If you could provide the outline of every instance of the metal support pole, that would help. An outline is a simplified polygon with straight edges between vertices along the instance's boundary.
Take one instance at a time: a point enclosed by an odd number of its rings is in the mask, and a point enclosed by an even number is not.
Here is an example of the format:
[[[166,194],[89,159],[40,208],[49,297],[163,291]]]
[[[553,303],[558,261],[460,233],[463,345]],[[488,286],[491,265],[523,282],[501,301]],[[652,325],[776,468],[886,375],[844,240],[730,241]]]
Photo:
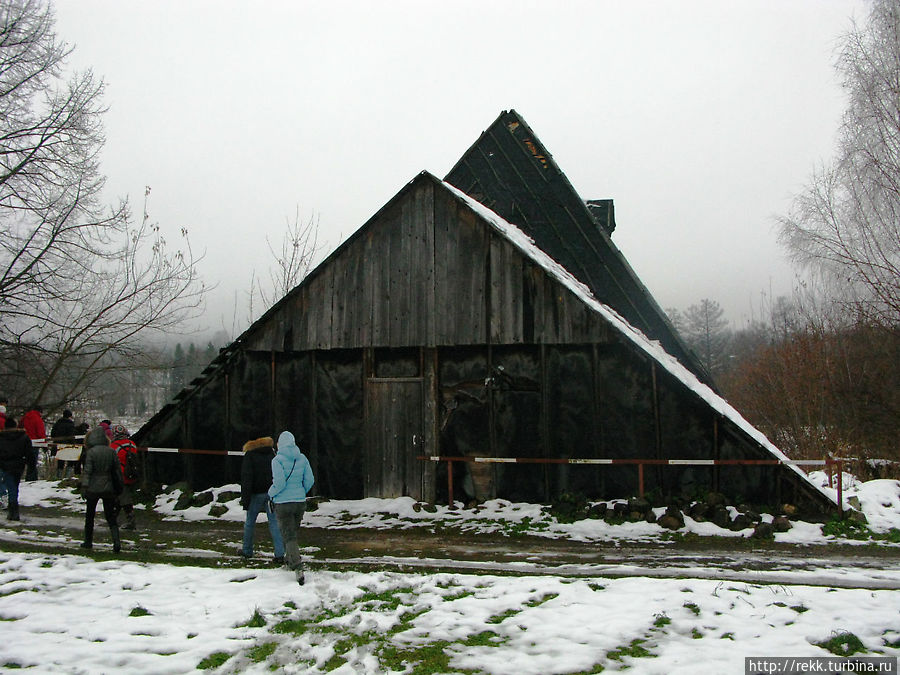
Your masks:
[[[840,519],[843,519],[844,515],[843,502],[842,498],[843,496],[843,463],[839,458],[836,463],[838,471],[837,498]]]
[[[453,460],[447,460],[448,493],[448,505],[452,508],[454,503],[453,498],[453,479],[452,472]]]
[[[644,498],[644,463],[638,463],[638,470],[639,492],[639,497]]]

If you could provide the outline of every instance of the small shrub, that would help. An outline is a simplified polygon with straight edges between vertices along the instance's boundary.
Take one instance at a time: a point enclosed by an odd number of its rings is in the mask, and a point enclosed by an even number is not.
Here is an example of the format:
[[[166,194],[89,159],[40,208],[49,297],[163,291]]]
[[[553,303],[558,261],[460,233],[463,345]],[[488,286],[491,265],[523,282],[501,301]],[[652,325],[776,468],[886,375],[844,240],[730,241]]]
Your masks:
[[[868,652],[859,638],[852,633],[848,632],[835,633],[829,640],[814,644],[838,656],[849,656],[858,653],[863,653]]]
[[[691,611],[695,615],[699,615],[701,610],[697,604],[693,603],[684,603],[683,607]]]
[[[266,626],[266,620],[257,608],[251,618],[246,622],[237,626],[239,627],[260,628]]]
[[[662,628],[671,623],[671,619],[664,613],[655,615],[655,619],[653,625],[658,628]]]
[[[151,615],[151,612],[145,608],[139,605],[135,607],[130,611],[129,616],[134,617],[146,616]]]

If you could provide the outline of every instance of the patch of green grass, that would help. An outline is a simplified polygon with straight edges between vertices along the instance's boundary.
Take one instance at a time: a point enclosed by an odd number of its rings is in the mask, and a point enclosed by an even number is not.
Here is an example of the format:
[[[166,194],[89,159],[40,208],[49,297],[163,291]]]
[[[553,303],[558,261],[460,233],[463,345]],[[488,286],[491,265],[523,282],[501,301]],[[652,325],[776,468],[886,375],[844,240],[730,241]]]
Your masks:
[[[692,612],[693,614],[698,616],[700,613],[700,608],[697,604],[693,603],[686,603],[682,606]]]
[[[370,609],[376,609],[390,611],[396,610],[402,604],[403,600],[398,596],[412,593],[413,588],[401,587],[400,588],[390,589],[377,594],[373,591],[368,591],[355,601],[360,605],[374,605]]]
[[[20,620],[21,617],[12,617],[0,616],[0,621],[11,622]]]
[[[131,610],[129,614],[130,617],[138,617],[151,615],[151,612],[142,606],[138,605]]]
[[[848,632],[841,632],[835,634],[828,640],[814,644],[838,656],[847,656],[859,653],[865,653],[868,651],[859,638],[852,633]]]
[[[214,652],[200,661],[197,666],[198,669],[203,670],[208,670],[217,668],[224,664],[231,656],[228,652]]]
[[[657,628],[662,628],[671,623],[671,619],[664,613],[655,615],[653,625]]]
[[[503,638],[493,631],[485,630],[473,635],[471,635],[462,642],[463,645],[468,647],[487,646],[493,647],[503,645],[507,640]]]
[[[732,632],[726,632],[720,636],[720,639],[726,639],[734,641],[735,640],[734,635]]]
[[[286,619],[274,625],[271,629],[271,633],[282,634],[300,635],[306,633],[311,622],[309,620],[301,619]]]
[[[486,623],[491,624],[500,624],[506,619],[512,616],[519,614],[522,610],[514,609],[509,609],[501,613],[490,617],[486,621]]]
[[[470,590],[465,591],[460,591],[454,594],[448,595],[443,598],[444,601],[448,602],[468,597],[474,596],[474,592]]]
[[[545,603],[557,597],[559,593],[548,593],[536,598],[528,601],[524,603],[524,606],[533,608]]]
[[[701,639],[703,636],[702,632],[697,629],[698,628],[693,628],[691,634],[692,639]]]
[[[286,601],[283,606],[289,609],[297,609],[297,604],[292,601]]]
[[[835,516],[822,527],[823,535],[841,537],[857,540],[867,540],[871,538],[872,534],[866,525],[857,522],[848,518],[842,518]]]
[[[10,661],[11,662],[6,662],[3,664],[3,668],[8,669],[20,669],[24,667],[19,663]]]
[[[244,623],[237,626],[238,627],[260,628],[266,626],[266,620],[257,608],[254,612],[253,616],[249,620]]]
[[[599,584],[595,582],[589,582],[588,587],[593,591],[597,592],[605,590],[606,586]]]
[[[799,605],[792,606],[789,608],[800,614],[809,611],[809,608],[801,604]]]
[[[338,654],[334,654],[331,658],[328,659],[323,666],[323,668],[326,672],[330,672],[342,666],[347,663],[347,660]]]
[[[641,658],[655,657],[656,656],[642,645],[647,641],[641,638],[635,638],[629,645],[618,648],[608,652],[606,657],[612,660],[621,661],[624,657]]]

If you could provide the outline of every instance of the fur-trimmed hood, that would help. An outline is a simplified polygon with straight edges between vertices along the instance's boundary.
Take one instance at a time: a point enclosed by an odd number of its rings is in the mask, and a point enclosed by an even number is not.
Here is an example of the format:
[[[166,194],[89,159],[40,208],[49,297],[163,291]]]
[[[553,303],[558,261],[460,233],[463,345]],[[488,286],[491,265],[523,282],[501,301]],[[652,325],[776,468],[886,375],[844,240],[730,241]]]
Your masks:
[[[275,443],[272,437],[263,437],[249,441],[243,445],[243,452],[246,453],[251,452],[256,450],[267,449],[271,450],[275,447]]]

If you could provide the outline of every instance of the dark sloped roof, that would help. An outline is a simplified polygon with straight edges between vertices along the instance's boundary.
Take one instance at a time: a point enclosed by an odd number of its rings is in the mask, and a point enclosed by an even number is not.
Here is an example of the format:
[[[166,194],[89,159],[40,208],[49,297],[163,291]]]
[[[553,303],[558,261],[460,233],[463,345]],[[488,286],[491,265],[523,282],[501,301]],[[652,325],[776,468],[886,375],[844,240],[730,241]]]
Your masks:
[[[502,113],[468,150],[447,175],[445,180],[520,228],[543,250],[589,288],[599,301],[609,306],[649,337],[660,342],[666,350],[707,384],[712,384],[710,376],[682,341],[662,310],[634,272],[608,234],[614,226],[611,203],[606,218],[599,219],[601,200],[593,200],[593,210],[577,193],[550,154],[518,113],[511,109]]]

